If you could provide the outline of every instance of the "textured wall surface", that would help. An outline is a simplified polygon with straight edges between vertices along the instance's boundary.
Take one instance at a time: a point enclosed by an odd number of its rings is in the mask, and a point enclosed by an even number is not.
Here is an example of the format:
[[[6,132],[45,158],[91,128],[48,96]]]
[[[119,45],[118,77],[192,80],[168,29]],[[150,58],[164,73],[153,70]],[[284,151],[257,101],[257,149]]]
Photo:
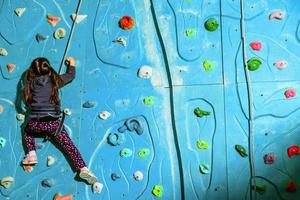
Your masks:
[[[136,0],[54,0],[50,1],[34,0],[0,0],[0,7],[0,113],[0,181],[0,199],[48,200],[53,198],[55,193],[70,194],[77,200],[110,199],[175,199],[237,200],[246,199],[277,199],[298,200],[300,196],[297,186],[300,182],[299,135],[300,104],[297,92],[300,88],[299,76],[300,48],[300,4],[291,0]],[[24,122],[16,117],[25,109],[18,97],[22,88],[22,75],[35,57],[44,56],[48,58],[55,69],[64,72],[66,68],[62,64],[64,56],[75,56],[78,66],[75,80],[61,90],[62,108],[68,108],[72,113],[65,119],[65,127],[88,165],[104,186],[101,193],[93,193],[92,187],[76,179],[76,174],[60,151],[50,142],[42,143],[42,138],[37,138],[39,163],[29,172],[24,171],[21,164],[24,154],[21,128]],[[133,29],[125,30],[119,26],[119,20],[128,14],[136,21]],[[148,78],[138,77],[141,66],[149,66],[152,70]],[[215,30],[205,26],[206,21],[213,17],[219,25]],[[75,25],[70,15],[76,13],[87,16]],[[47,22],[48,13],[61,20],[54,26]],[[62,38],[55,38],[55,31],[59,28],[65,29],[66,35]],[[120,138],[117,145],[112,145],[108,138],[114,134]],[[137,182],[133,175],[137,170],[143,173],[143,179]],[[120,153],[126,147],[133,154],[123,158]],[[5,176],[14,178],[10,187],[5,187]],[[47,156],[53,156],[56,161],[53,165],[47,166]],[[157,195],[152,189],[157,185],[162,185],[162,193]],[[111,114],[106,120],[98,115],[106,110]],[[248,67],[256,70],[244,70],[248,60]],[[133,130],[126,129],[126,123],[132,126]],[[48,187],[41,183],[45,180],[49,182]],[[238,152],[236,145],[245,149]],[[122,37],[123,44],[115,42]],[[196,109],[203,111],[197,117]],[[112,174],[120,178],[113,181]]]

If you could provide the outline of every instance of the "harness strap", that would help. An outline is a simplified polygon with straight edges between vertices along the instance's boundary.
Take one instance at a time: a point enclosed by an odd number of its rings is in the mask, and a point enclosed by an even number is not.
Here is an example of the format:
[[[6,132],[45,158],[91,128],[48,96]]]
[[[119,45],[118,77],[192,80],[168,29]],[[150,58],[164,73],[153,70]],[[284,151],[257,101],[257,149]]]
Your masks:
[[[56,130],[55,132],[50,133],[51,135],[56,136],[62,131],[64,123],[65,118],[65,114],[63,111],[62,114],[61,120],[59,126]],[[46,136],[42,142],[44,143],[48,141],[50,138],[49,134],[48,136],[47,134]]]

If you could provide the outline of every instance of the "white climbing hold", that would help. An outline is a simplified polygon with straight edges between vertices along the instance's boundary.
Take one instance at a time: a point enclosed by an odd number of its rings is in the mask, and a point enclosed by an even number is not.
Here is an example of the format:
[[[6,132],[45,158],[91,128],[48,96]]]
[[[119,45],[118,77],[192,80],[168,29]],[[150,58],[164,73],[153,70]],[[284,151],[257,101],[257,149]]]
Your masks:
[[[0,184],[7,189],[13,184],[14,180],[14,178],[10,176],[6,176],[8,177],[4,177],[3,180],[2,178]]]
[[[24,121],[25,117],[25,115],[20,113],[16,115],[17,120],[20,121]]]
[[[278,20],[283,20],[285,16],[285,13],[280,11],[274,11],[276,12],[272,12],[269,16],[269,20],[277,19]]]
[[[7,56],[8,54],[7,50],[4,48],[0,48],[0,56]]]
[[[94,193],[101,193],[103,186],[104,185],[98,182],[96,182],[94,183],[92,188]]]
[[[16,15],[20,17],[21,17],[26,10],[26,8],[16,8],[15,11]]]
[[[136,181],[140,181],[143,180],[143,173],[140,171],[136,171],[133,176],[134,176],[134,177]]]
[[[65,37],[66,35],[66,30],[63,28],[58,28],[54,33],[54,38],[57,39],[61,39]]]
[[[113,40],[113,42],[121,44],[123,46],[127,46],[127,43],[125,38],[123,37],[117,37],[117,38]]]
[[[274,63],[273,64],[277,69],[281,70],[287,67],[288,66],[288,62],[285,60],[279,60]]]
[[[76,22],[75,23],[77,23],[77,24],[84,20],[88,15],[77,15],[77,19],[76,16],[76,15],[74,12],[71,16],[72,20]],[[76,18],[76,21],[75,20]]]
[[[101,112],[98,116],[100,116],[98,117],[104,120],[108,119],[111,115],[111,113],[107,111],[105,111]]]
[[[66,114],[64,115],[68,115],[68,116],[72,114],[71,110],[69,108],[65,108],[63,112]]]
[[[142,66],[141,66],[138,72],[138,77],[147,79],[151,78],[152,74],[152,68],[150,66],[144,65]]]
[[[56,159],[56,158],[52,156],[48,156],[47,159],[47,166],[49,167],[53,165],[54,163],[55,165]]]

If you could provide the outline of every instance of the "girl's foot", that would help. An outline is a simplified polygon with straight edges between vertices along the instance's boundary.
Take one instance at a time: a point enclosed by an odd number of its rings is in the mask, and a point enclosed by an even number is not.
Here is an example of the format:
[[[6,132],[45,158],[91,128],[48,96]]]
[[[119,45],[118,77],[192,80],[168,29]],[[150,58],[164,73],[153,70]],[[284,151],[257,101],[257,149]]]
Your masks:
[[[86,167],[84,167],[80,169],[79,176],[80,178],[88,182],[88,184],[93,184],[97,182],[97,177]]]
[[[31,151],[27,154],[26,155],[22,162],[23,165],[29,165],[36,164],[38,163],[36,153],[35,151]]]

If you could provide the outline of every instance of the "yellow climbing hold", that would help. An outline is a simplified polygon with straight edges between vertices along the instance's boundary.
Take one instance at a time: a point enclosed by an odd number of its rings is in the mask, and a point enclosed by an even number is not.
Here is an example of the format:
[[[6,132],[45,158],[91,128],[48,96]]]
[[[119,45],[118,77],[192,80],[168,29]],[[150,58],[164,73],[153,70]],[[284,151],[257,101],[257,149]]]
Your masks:
[[[205,150],[203,149],[208,149],[209,147],[208,143],[206,141],[202,140],[198,140],[197,143],[197,148],[200,149]]]

